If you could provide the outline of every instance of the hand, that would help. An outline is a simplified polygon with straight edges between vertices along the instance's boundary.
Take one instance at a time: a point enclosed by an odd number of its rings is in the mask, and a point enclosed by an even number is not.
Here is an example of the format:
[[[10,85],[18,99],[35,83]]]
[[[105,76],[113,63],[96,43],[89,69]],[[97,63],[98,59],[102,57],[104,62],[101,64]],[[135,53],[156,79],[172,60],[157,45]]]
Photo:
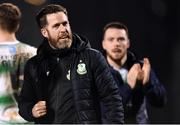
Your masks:
[[[36,118],[42,117],[43,116],[47,113],[46,106],[46,102],[44,101],[39,101],[39,102],[35,104],[32,110],[32,115]]]
[[[134,64],[129,71],[127,75],[127,82],[131,88],[132,89],[135,87],[137,79],[138,79],[139,72],[141,72],[141,68],[140,64]]]
[[[150,74],[151,66],[148,58],[144,58],[144,63],[142,68],[143,74],[143,80],[142,81],[143,85],[144,85],[149,82],[149,78]]]

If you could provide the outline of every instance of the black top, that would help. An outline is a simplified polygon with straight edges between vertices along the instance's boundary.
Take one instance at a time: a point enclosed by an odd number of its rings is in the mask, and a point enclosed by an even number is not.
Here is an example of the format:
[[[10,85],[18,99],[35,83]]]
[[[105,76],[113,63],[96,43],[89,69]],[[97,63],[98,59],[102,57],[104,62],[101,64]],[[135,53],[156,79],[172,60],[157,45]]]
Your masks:
[[[49,117],[51,117],[47,123],[55,123],[53,124],[60,123],[75,123],[75,117],[76,119],[75,113],[75,109],[73,101],[72,84],[70,80],[70,66],[72,59],[72,51],[70,50],[64,50],[58,51],[59,50],[54,50],[48,46],[49,56],[48,54],[49,66],[49,71],[47,71],[47,79],[51,82],[47,82],[47,85],[44,86],[44,90],[46,94],[44,97],[47,102],[48,113],[47,113]]]
[[[74,110],[73,101],[72,86],[71,81],[67,78],[68,72],[70,69],[70,64],[69,66],[71,60],[70,57],[66,57],[62,58],[61,57],[57,57],[57,65],[55,69],[54,68],[54,72],[49,74],[50,75],[54,75],[50,78],[52,79],[50,84],[55,84],[55,86],[53,86],[54,90],[52,93],[51,88],[48,88],[49,98],[48,96],[49,102],[49,108],[53,110],[54,112],[55,118],[53,123],[74,123],[74,117],[75,119],[74,113],[75,115]],[[53,76],[56,76],[56,78],[53,78]],[[54,98],[51,98],[52,97]]]

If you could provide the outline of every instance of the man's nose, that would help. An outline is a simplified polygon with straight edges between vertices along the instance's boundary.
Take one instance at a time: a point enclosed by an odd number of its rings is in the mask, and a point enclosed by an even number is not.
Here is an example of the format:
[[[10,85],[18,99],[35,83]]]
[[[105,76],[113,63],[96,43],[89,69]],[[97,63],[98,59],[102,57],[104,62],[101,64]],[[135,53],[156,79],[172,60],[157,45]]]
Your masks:
[[[121,44],[121,42],[117,40],[114,40],[114,45],[116,46],[120,46]]]
[[[62,25],[61,24],[59,28],[60,32],[65,32],[66,31],[66,27]]]

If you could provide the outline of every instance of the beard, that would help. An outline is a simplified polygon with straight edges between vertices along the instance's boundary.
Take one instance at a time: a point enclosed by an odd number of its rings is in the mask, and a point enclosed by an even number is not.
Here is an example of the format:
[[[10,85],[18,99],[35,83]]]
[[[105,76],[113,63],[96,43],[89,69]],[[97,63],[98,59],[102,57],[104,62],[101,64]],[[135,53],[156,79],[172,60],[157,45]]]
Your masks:
[[[66,39],[58,39],[58,41],[56,43],[56,48],[60,49],[69,48],[70,48],[72,43],[72,39],[68,38],[64,38]]]
[[[64,33],[64,34],[58,37],[59,38],[53,38],[49,33],[49,38],[48,39],[50,43],[53,47],[57,49],[61,49],[70,48],[72,44],[72,33]]]
[[[125,53],[119,52],[116,53],[112,52],[106,52],[106,53],[110,59],[116,62],[119,62],[125,55]]]

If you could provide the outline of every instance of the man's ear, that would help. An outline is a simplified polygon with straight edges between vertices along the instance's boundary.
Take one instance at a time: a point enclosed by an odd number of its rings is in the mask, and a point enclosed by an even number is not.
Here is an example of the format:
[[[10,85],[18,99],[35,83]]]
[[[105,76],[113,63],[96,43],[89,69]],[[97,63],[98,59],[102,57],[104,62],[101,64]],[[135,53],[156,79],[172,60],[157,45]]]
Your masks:
[[[104,39],[102,42],[102,46],[105,51],[106,49],[106,47]]]
[[[44,28],[41,29],[41,33],[46,39],[48,36],[48,34],[46,29]]]
[[[128,41],[127,45],[128,43],[127,48],[130,48],[131,42],[130,44],[130,39],[128,39]]]

